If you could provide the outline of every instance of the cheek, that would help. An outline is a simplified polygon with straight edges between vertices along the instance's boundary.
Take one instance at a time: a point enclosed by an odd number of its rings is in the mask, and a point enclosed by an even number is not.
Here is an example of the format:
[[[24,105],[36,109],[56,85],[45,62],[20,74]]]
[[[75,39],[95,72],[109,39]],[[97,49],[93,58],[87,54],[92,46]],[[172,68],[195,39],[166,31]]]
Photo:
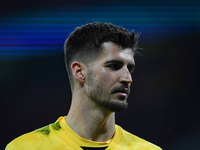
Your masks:
[[[103,88],[106,89],[111,88],[116,82],[116,74],[107,72],[102,72],[104,73],[100,73],[97,80],[98,80],[99,85]]]

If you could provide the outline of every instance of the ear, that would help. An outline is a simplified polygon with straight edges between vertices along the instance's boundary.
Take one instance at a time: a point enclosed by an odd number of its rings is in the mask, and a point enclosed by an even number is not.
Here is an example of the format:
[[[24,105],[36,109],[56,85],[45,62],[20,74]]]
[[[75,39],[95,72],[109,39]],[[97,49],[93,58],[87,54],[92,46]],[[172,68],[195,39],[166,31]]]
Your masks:
[[[76,61],[72,63],[71,66],[72,73],[75,79],[81,83],[84,83],[85,81],[85,70],[84,70],[85,68],[84,64],[83,64],[79,62]]]

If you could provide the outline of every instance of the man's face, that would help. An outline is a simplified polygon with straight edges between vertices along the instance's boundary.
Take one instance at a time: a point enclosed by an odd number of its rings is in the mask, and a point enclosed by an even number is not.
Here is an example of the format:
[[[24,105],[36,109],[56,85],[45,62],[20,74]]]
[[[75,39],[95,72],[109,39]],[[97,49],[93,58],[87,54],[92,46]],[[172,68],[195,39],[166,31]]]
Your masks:
[[[130,86],[132,82],[131,72],[133,71],[135,64],[132,50],[129,48],[123,49],[120,47],[110,42],[107,42],[103,43],[103,48],[102,52],[99,57],[95,60],[92,66],[89,70],[87,75],[86,84],[86,88],[88,95],[88,97],[102,108],[113,112],[118,111],[122,111],[126,109],[128,107],[127,98],[129,94],[130,90]]]

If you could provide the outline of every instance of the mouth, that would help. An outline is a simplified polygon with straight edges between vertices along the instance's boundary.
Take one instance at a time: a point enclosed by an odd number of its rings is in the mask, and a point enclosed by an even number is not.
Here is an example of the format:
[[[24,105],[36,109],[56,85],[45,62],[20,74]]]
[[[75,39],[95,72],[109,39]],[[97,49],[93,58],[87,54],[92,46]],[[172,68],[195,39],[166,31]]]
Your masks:
[[[111,93],[123,93],[128,95],[130,90],[127,88],[119,88],[121,89],[116,89]]]
[[[120,100],[125,100],[123,99],[127,98],[128,94],[129,96],[130,90],[127,88],[120,88],[122,89],[117,89],[112,92],[114,94],[118,96]]]

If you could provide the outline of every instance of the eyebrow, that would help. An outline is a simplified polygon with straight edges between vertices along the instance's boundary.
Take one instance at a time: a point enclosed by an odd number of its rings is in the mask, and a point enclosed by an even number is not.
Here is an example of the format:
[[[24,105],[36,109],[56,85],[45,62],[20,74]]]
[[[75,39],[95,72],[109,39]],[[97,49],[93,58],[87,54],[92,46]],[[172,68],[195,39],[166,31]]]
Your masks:
[[[105,64],[115,63],[122,64],[125,62],[118,60],[108,60],[110,61],[106,61]],[[135,68],[135,64],[133,63],[128,63],[128,66]]]

